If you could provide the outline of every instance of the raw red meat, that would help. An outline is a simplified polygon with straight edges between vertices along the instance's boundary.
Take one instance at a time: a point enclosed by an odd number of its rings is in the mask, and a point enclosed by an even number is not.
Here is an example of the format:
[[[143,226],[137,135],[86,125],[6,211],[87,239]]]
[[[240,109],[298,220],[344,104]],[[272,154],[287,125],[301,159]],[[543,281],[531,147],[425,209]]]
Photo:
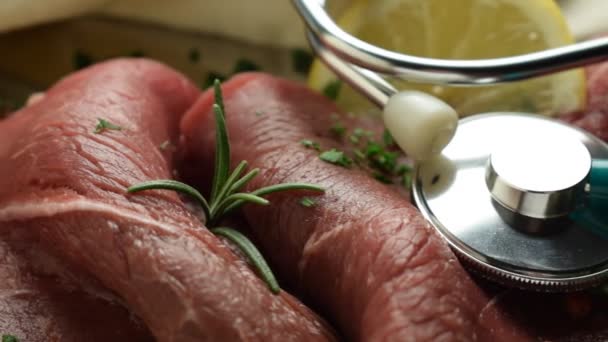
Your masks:
[[[251,166],[262,169],[260,175],[249,185],[249,189],[285,182],[310,182],[324,186],[327,190],[324,195],[316,197],[315,207],[304,207],[298,203],[303,193],[291,193],[268,197],[272,204],[266,207],[250,206],[243,211],[251,226],[253,235],[279,275],[307,301],[334,322],[349,339],[355,341],[417,341],[524,340],[529,338],[496,308],[462,268],[445,243],[406,199],[362,172],[332,165],[320,160],[314,150],[304,148],[299,142],[303,139],[314,139],[325,149],[338,145],[328,137],[332,114],[341,113],[330,101],[300,85],[262,74],[247,74],[233,78],[223,86],[233,161],[248,160]],[[198,178],[212,170],[209,166],[213,159],[214,134],[211,107],[213,100],[212,93],[206,92],[183,119],[185,162],[198,171]]]
[[[35,235],[44,250],[87,272],[117,294],[142,320],[157,339],[162,341],[305,340],[333,340],[333,335],[321,320],[288,294],[272,295],[263,282],[224,244],[203,227],[199,220],[188,211],[175,193],[167,191],[152,191],[132,196],[125,193],[129,185],[152,179],[173,178],[172,149],[162,150],[158,147],[166,141],[177,142],[179,116],[192,104],[198,93],[197,89],[181,75],[159,64],[143,60],[134,61],[120,60],[98,65],[68,77],[49,90],[44,98],[1,123],[0,162],[0,232],[27,231]],[[108,130],[98,134],[93,133],[99,117],[123,128],[119,131]]]
[[[3,235],[0,241],[0,313],[0,335],[9,333],[17,337],[21,341],[64,341],[68,342],[89,341],[94,342],[117,341],[153,341],[152,337],[143,324],[123,306],[121,302],[114,295],[80,273],[72,272],[58,260],[48,255],[30,238],[25,239],[15,232]]]
[[[583,110],[577,111],[563,115],[562,119],[580,127],[592,133],[604,141],[608,141],[608,63],[602,63],[590,66],[585,69],[587,77],[587,101],[586,106]]]

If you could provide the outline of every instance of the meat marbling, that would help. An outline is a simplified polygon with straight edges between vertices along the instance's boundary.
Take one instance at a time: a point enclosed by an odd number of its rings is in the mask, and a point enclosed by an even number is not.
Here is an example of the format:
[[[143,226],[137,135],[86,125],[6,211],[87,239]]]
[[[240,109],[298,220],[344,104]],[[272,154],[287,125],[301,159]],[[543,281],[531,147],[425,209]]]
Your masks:
[[[203,227],[199,220],[187,210],[177,195],[168,191],[152,191],[132,196],[124,193],[129,185],[152,179],[173,178],[172,149],[162,151],[158,148],[164,141],[177,141],[179,118],[198,96],[198,90],[182,76],[159,64],[143,60],[120,60],[97,65],[68,77],[50,89],[44,98],[0,123],[3,134],[0,146],[0,232],[31,231],[43,249],[86,271],[119,296],[142,320],[159,341],[306,340],[334,340],[333,334],[319,318],[288,294],[272,295],[263,282],[230,249]],[[99,117],[122,127],[120,131],[108,130],[98,134],[92,133]]]

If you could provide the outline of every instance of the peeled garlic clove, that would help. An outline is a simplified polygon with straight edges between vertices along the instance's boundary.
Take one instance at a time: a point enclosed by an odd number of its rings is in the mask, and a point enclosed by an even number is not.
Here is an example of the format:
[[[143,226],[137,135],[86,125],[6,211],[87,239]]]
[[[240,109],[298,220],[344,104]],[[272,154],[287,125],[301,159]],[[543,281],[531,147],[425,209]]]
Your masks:
[[[395,141],[407,155],[418,161],[426,160],[441,153],[443,149],[450,141],[454,135],[458,124],[458,116],[455,110],[443,101],[426,93],[415,91],[402,91],[391,97],[384,108],[383,116],[385,125],[393,137]]]

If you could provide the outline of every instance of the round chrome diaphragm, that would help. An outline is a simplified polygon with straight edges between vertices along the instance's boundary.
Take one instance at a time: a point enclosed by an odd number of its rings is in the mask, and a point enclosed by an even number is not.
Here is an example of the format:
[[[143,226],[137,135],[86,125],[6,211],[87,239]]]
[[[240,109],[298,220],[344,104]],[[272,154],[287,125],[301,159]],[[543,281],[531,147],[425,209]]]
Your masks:
[[[608,146],[588,133],[564,123],[544,117],[515,113],[489,113],[462,119],[455,136],[439,158],[417,165],[413,190],[413,196],[421,212],[448,242],[469,269],[486,277],[507,285],[542,291],[569,291],[581,289],[595,284],[608,276],[608,239],[570,219],[568,213],[584,202],[586,184],[592,159],[608,159]]]

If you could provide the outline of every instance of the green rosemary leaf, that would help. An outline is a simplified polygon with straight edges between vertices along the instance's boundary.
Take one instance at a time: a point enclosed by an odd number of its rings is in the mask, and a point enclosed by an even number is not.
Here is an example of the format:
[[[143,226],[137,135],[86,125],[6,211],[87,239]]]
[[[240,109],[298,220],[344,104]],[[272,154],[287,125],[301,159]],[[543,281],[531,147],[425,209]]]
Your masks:
[[[260,205],[268,205],[269,201],[252,193],[236,193],[228,196],[224,199],[216,206],[212,208],[210,222],[209,224],[212,225],[216,223],[219,219],[221,217],[228,212],[227,209],[236,203],[240,203],[239,206],[241,206],[246,203],[249,202]]]
[[[323,152],[319,155],[319,158],[324,161],[332,164],[345,167],[349,167],[352,163],[352,159],[345,155],[344,152],[335,149],[331,149],[331,150]]]
[[[213,109],[215,115],[216,129],[215,169],[212,186],[210,201],[212,204],[216,199],[218,194],[228,177],[230,161],[230,148],[228,136],[225,119],[225,113],[222,93],[221,90],[220,81],[216,80],[214,84],[215,102]]]
[[[282,184],[278,184],[258,189],[250,193],[258,196],[262,196],[273,193],[285,191],[296,190],[305,190],[323,192],[326,190],[324,188],[313,184],[303,183],[284,183]]]
[[[259,174],[259,169],[256,168],[247,173],[247,174],[233,184],[232,185],[230,189],[230,193],[234,193],[234,192],[239,190],[251,180],[256,176]]]
[[[303,183],[284,183],[261,188],[249,193],[258,196],[262,196],[267,195],[273,193],[292,190],[303,190],[324,192],[326,190],[319,186],[311,184]],[[245,203],[242,201],[235,201],[235,202],[227,206],[223,213],[227,213],[238,208]]]
[[[308,197],[303,197],[299,202],[302,206],[307,207],[312,207],[316,205],[316,203],[312,198]]]
[[[106,130],[118,130],[118,131],[122,130],[122,127],[121,127],[101,118],[98,118],[98,122],[93,133],[98,134],[99,134]]]
[[[202,207],[205,213],[207,221],[210,219],[210,209],[208,204],[204,197],[197,190],[190,186],[181,182],[176,181],[172,180],[155,180],[140,183],[132,186],[127,189],[127,192],[132,193],[148,190],[159,190],[159,189],[176,191],[190,196],[194,198]]]
[[[237,180],[238,178],[248,165],[247,161],[242,160],[239,164],[233,171],[224,184],[219,192],[217,196],[216,201],[211,204],[211,211],[214,212],[214,205],[220,203],[226,196],[230,195],[232,186]]]
[[[280,292],[280,287],[272,271],[259,251],[251,241],[245,236],[236,230],[226,227],[211,228],[211,232],[215,234],[226,238],[235,244],[249,259],[257,271],[261,278],[265,281],[272,293],[277,294]]]

